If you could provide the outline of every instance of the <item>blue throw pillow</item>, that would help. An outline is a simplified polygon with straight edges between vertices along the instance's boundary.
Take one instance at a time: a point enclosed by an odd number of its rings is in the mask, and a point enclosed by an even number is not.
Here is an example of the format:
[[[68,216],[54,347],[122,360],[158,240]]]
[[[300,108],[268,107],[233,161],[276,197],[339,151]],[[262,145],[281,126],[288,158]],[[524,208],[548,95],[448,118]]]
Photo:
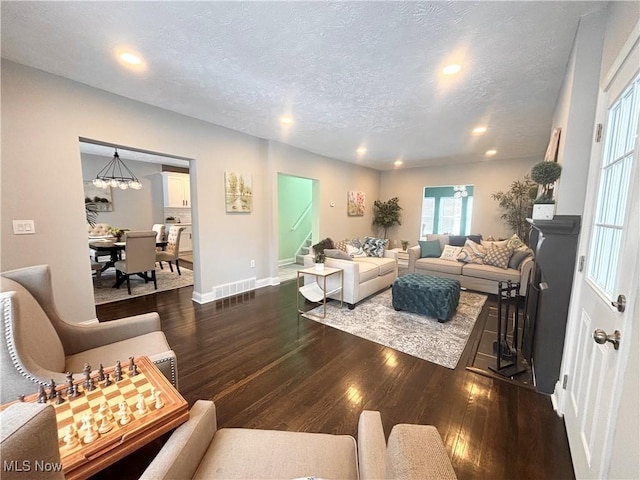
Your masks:
[[[420,258],[439,258],[442,253],[439,240],[432,240],[430,241],[419,241],[420,249]]]
[[[478,234],[476,235],[469,235],[465,236],[461,235],[449,235],[449,244],[453,246],[464,246],[467,239],[471,240],[479,245],[481,243],[482,235]]]

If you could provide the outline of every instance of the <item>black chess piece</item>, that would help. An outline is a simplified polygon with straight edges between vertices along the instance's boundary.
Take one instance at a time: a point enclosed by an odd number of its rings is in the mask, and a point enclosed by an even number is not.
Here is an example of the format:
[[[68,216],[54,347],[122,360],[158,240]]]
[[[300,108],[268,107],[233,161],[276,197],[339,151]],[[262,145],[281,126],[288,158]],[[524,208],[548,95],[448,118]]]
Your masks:
[[[79,397],[81,394],[80,392],[77,384],[74,384],[71,390],[71,393],[68,394],[68,397],[73,398]]]
[[[56,396],[56,404],[59,405],[65,402],[66,400],[62,397],[62,393],[61,391],[57,391]]]
[[[108,387],[112,382],[110,378],[110,374],[108,373],[106,373],[106,374],[103,385],[104,387]]]
[[[134,363],[133,368],[131,374],[131,376],[135,376],[139,374],[137,365],[135,364]]]
[[[39,388],[39,392],[37,400],[37,403],[46,403],[47,401],[47,394],[45,390],[44,386],[40,385]]]
[[[100,382],[100,381],[104,381],[105,377],[104,367],[102,363],[100,363],[97,380]]]
[[[66,381],[67,389],[67,396],[73,388],[73,375],[71,372],[67,372],[66,374],[67,382]]]
[[[115,381],[117,382],[122,380],[122,370],[120,361],[118,360],[116,363],[114,374]]]
[[[18,400],[21,402],[25,402],[25,396],[26,395],[22,394],[18,396]]]
[[[48,399],[52,400],[52,399],[56,398],[56,384],[54,380],[52,378],[49,386],[50,390],[48,395]]]
[[[135,364],[134,361],[134,357],[132,356],[130,357],[129,358],[129,365],[128,370],[133,372]]]

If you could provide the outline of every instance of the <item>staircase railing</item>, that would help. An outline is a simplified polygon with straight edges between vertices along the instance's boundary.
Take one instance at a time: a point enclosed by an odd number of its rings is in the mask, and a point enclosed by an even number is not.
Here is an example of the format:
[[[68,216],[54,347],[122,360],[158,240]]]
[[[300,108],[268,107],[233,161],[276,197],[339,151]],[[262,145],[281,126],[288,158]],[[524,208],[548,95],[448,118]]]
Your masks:
[[[300,225],[305,218],[309,213],[311,210],[312,206],[312,202],[309,202],[309,203],[302,212],[296,221],[295,221],[289,231],[293,231],[297,230]]]

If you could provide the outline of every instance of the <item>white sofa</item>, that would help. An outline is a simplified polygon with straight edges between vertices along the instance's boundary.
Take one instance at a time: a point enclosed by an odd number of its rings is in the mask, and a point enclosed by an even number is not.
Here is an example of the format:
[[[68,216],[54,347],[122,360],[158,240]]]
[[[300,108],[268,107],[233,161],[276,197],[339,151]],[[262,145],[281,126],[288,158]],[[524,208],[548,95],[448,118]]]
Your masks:
[[[365,298],[391,286],[398,275],[397,251],[385,250],[384,257],[356,257],[351,260],[346,260],[326,257],[325,266],[342,269],[344,278],[343,301],[347,303],[349,308],[353,309],[358,302]],[[332,290],[338,287],[340,283],[340,275],[333,275],[327,278],[327,291]],[[304,266],[309,267],[315,265],[314,256],[310,254],[304,256]],[[315,276],[305,276],[305,284],[317,281]],[[329,298],[340,300],[340,291],[329,295]]]
[[[523,260],[518,269],[510,268],[504,269],[490,265],[456,262],[439,258],[420,258],[421,249],[419,245],[408,248],[409,258],[408,273],[419,273],[458,280],[463,288],[494,294],[498,294],[498,281],[509,281],[520,284],[519,295],[526,296],[529,281],[534,264],[533,256],[528,257]],[[448,244],[448,240],[442,235],[432,235],[440,241],[442,246]]]

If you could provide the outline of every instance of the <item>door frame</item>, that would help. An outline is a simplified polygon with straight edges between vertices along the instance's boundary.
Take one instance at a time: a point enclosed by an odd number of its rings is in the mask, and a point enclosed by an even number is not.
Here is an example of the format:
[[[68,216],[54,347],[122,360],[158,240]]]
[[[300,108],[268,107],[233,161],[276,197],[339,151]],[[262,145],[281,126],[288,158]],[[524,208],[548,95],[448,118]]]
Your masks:
[[[604,137],[600,143],[593,142],[590,159],[588,181],[582,227],[578,250],[578,265],[574,276],[572,296],[568,316],[567,333],[559,381],[552,397],[554,407],[562,417],[568,412],[570,398],[569,391],[565,389],[564,379],[573,371],[576,350],[579,346],[577,333],[580,328],[584,282],[586,282],[587,268],[581,269],[582,259],[587,257],[591,239],[593,219],[600,178],[600,173],[605,144]],[[613,397],[614,412],[610,418],[611,422],[604,443],[605,458],[601,473],[605,475],[610,471],[613,448],[615,441],[615,428],[618,423],[618,408],[626,388],[625,375],[632,348],[640,348],[634,343],[639,325],[630,317],[627,331],[623,332],[623,338],[618,355]],[[600,83],[594,126],[594,138],[598,124],[606,125],[609,108],[626,87],[612,97],[611,89],[617,76],[629,68],[629,55],[637,50],[640,39],[640,22],[638,22],[607,73]],[[626,220],[627,227],[621,242],[626,244],[638,229],[638,219],[634,219],[633,215],[637,210],[640,194],[640,185],[636,178],[640,170],[638,146],[636,150],[629,195],[629,207]],[[637,279],[630,287],[631,294],[627,306],[631,315],[639,313],[640,298]],[[637,251],[633,249],[634,257],[625,263],[637,269],[640,256]],[[626,74],[631,82],[635,79],[638,72],[637,68]]]

